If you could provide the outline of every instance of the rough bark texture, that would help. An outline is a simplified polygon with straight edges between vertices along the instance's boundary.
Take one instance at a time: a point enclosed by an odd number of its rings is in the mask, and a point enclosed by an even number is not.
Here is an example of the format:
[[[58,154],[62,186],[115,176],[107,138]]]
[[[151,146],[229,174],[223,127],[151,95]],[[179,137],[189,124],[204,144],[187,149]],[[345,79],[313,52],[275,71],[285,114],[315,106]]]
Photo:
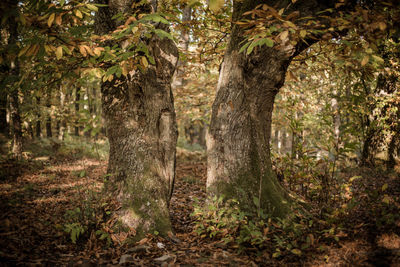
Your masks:
[[[122,207],[114,213],[118,218],[122,228],[134,228],[139,235],[156,229],[162,236],[168,233],[171,229],[168,207],[173,188],[175,173],[175,156],[177,136],[177,131],[171,86],[171,79],[176,66],[178,53],[176,46],[172,41],[166,38],[161,40],[153,36],[148,42],[149,53],[155,57],[156,65],[150,65],[145,72],[131,72],[128,77],[103,83],[101,88],[103,113],[106,121],[107,134],[110,144],[110,152],[108,172],[112,175],[107,190],[114,195]],[[109,8],[100,9],[97,19],[97,27],[99,32],[112,30],[116,27],[111,19],[112,15],[120,11],[129,12],[129,5],[124,1],[107,1]]]
[[[279,184],[271,168],[270,149],[269,144],[271,133],[271,120],[275,96],[284,83],[286,72],[292,58],[301,49],[306,49],[305,45],[301,43],[301,48],[287,45],[281,50],[266,47],[258,48],[248,56],[243,53],[239,53],[240,43],[243,39],[243,31],[235,24],[232,30],[231,39],[226,52],[220,74],[215,102],[214,100],[208,143],[208,165],[207,188],[210,194],[222,195],[228,198],[234,198],[240,201],[242,208],[255,208],[253,202],[254,197],[259,198],[261,208],[277,216],[283,217],[290,211],[289,198]],[[271,6],[288,4],[283,1],[234,1],[233,21],[240,20],[244,12],[252,9],[260,3],[265,3]],[[292,7],[299,11],[302,16],[311,14],[326,7],[314,1],[299,1]]]

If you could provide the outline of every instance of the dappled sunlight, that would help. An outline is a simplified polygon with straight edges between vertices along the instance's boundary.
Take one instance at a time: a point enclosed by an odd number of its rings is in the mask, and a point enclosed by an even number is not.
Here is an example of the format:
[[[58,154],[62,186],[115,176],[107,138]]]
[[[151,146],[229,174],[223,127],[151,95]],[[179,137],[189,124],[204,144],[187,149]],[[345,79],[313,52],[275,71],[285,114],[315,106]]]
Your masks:
[[[385,233],[377,238],[377,242],[378,246],[383,247],[387,249],[396,250],[400,250],[400,236],[394,233]]]
[[[51,204],[56,205],[60,203],[61,202],[67,202],[72,200],[65,195],[60,195],[62,196],[53,196],[45,198],[43,197],[33,200],[28,203],[33,204],[37,204],[41,205],[46,204]]]

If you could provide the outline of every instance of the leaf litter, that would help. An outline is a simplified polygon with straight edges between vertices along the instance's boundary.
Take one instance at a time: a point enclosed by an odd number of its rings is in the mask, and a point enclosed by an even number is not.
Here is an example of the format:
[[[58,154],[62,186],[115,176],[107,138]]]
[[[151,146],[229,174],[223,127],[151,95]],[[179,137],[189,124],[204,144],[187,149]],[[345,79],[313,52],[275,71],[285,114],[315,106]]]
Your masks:
[[[298,265],[319,266],[328,264],[333,265],[354,265],[373,266],[382,264],[395,266],[395,262],[400,262],[400,221],[395,229],[374,229],[371,222],[375,219],[376,213],[371,212],[375,206],[363,192],[377,188],[383,189],[393,205],[399,205],[396,201],[400,195],[399,177],[384,178],[365,169],[362,175],[368,179],[359,180],[353,187],[359,194],[360,204],[344,219],[349,227],[342,232],[340,239],[337,243],[315,244],[318,249],[296,258],[274,259],[269,251],[247,251],[240,253],[234,245],[224,244],[217,240],[199,237],[194,231],[195,220],[191,215],[195,203],[201,204],[205,202],[206,166],[205,158],[197,158],[193,160],[178,158],[175,191],[171,200],[170,214],[174,233],[165,239],[153,233],[135,244],[123,243],[128,236],[118,236],[111,234],[110,245],[106,245],[107,235],[102,239],[92,231],[87,233],[74,244],[64,229],[66,211],[85,205],[96,205],[96,199],[89,199],[83,188],[89,188],[94,192],[100,192],[106,172],[107,162],[90,159],[72,161],[53,161],[40,165],[28,164],[26,170],[12,171],[14,175],[0,179],[0,207],[2,211],[0,215],[0,266],[18,265],[39,266],[227,266],[265,266]],[[5,161],[0,168],[21,168],[12,162]],[[113,221],[106,221],[105,229],[111,228]]]

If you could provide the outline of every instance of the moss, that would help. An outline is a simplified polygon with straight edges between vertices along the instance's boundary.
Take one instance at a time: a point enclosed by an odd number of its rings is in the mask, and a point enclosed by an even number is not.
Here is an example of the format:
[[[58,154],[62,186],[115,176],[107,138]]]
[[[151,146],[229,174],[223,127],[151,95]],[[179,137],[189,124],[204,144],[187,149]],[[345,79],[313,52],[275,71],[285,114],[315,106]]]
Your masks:
[[[168,197],[166,183],[157,174],[152,165],[148,164],[144,167],[144,171],[139,175],[129,174],[119,183],[122,188],[122,191],[119,196],[122,205],[121,209],[117,213],[120,218],[118,230],[128,232],[132,226],[136,232],[136,236],[132,237],[131,242],[136,241],[142,238],[148,233],[153,233],[156,231],[163,236],[167,236],[168,232],[172,229],[169,216],[167,201]]]
[[[209,190],[219,196],[222,195],[228,199],[234,199],[239,200],[241,209],[249,211],[254,211],[260,208],[273,216],[283,218],[287,216],[291,211],[290,206],[292,201],[288,194],[279,184],[275,175],[272,171],[271,165],[269,163],[261,170],[261,165],[256,146],[256,143],[253,139],[253,146],[251,149],[249,167],[243,169],[231,174],[229,174],[230,180],[229,182],[219,181],[213,185]],[[260,205],[258,208],[253,202],[254,197],[259,198],[260,186],[260,180],[261,182],[261,190]]]

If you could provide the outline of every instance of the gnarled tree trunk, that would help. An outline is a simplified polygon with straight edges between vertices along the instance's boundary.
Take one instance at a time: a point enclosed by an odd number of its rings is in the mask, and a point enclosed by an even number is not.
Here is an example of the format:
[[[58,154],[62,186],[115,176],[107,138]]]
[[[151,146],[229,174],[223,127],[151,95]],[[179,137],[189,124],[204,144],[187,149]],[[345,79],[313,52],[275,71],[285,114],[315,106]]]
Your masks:
[[[114,212],[123,228],[134,228],[139,235],[151,231],[156,230],[163,235],[167,234],[171,229],[168,207],[173,188],[175,173],[175,158],[177,135],[177,131],[171,86],[171,79],[175,69],[178,57],[178,52],[174,43],[166,38],[161,40],[154,35],[148,42],[149,53],[154,57],[156,63],[149,66],[144,72],[138,71],[131,75],[103,83],[101,87],[103,112],[106,122],[107,134],[110,144],[110,151],[108,171],[112,176],[106,190],[113,195],[121,205],[121,209]],[[100,9],[97,18],[97,31],[102,33],[114,30],[117,25],[111,20],[112,16],[121,11],[129,12],[129,5],[124,1],[106,1],[109,7]]]
[[[270,150],[271,120],[275,96],[284,83],[286,72],[293,56],[306,48],[307,44],[302,43],[299,47],[294,47],[288,44],[282,46],[278,49],[264,46],[256,49],[249,55],[239,52],[241,44],[244,38],[242,29],[237,25],[233,24],[231,37],[220,73],[216,97],[212,109],[212,115],[208,143],[208,164],[207,189],[210,194],[222,195],[230,199],[234,198],[239,201],[242,208],[247,209],[260,208],[280,217],[284,217],[290,211],[289,198],[278,182],[271,168]],[[242,19],[242,14],[264,3],[270,6],[287,6],[290,1],[234,1],[233,22]],[[325,7],[321,6],[315,1],[297,1],[290,11],[298,10],[301,16],[309,15]],[[254,198],[258,198],[260,202],[260,207],[253,206]]]

